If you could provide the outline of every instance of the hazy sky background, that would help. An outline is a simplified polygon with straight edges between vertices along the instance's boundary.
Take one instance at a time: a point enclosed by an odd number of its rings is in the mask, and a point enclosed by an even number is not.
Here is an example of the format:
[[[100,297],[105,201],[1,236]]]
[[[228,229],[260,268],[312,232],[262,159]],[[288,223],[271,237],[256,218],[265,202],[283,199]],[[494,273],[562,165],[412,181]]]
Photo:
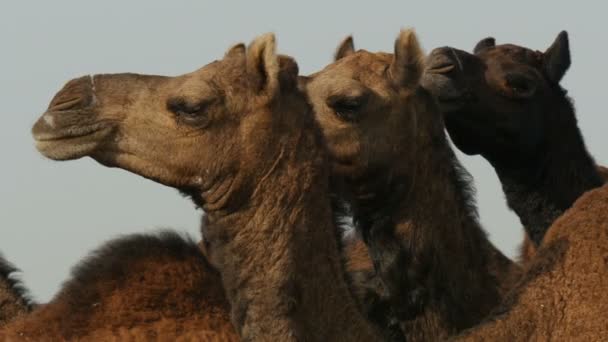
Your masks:
[[[556,1],[512,1],[496,3],[488,1],[454,1],[444,5],[434,1],[365,2],[362,6],[352,1],[251,1],[206,3],[202,1],[86,1],[78,0],[30,1],[2,0],[0,7],[0,145],[0,252],[24,271],[23,279],[39,301],[48,301],[67,277],[72,266],[96,246],[120,234],[149,231],[162,227],[171,227],[199,238],[198,223],[200,213],[175,191],[121,170],[106,168],[89,159],[63,163],[46,160],[36,152],[30,133],[31,126],[47,106],[52,96],[71,78],[92,73],[129,72],[175,75],[191,71],[221,56],[234,43],[249,40],[261,33],[273,30],[277,35],[279,52],[295,56],[303,74],[315,72],[328,64],[339,41],[349,34],[354,34],[356,48],[390,51],[401,27],[415,26],[426,51],[444,44],[470,50],[479,39],[491,35],[500,43],[510,42],[541,50],[547,48],[560,30],[567,29],[570,34],[573,64],[563,83],[576,102],[579,122],[589,149],[599,163],[608,164],[608,115],[604,109],[608,26],[605,19],[606,5],[570,1],[560,6]],[[519,220],[506,207],[502,191],[492,168],[479,157],[458,155],[476,180],[481,219],[493,242],[512,257],[522,237]]]

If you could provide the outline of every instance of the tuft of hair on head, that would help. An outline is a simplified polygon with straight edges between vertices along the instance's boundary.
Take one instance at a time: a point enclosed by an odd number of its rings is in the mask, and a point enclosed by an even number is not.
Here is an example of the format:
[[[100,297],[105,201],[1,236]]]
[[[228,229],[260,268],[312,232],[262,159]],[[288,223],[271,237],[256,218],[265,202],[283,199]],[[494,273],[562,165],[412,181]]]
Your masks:
[[[229,48],[224,55],[224,58],[245,57],[246,48],[244,43],[238,43]]]
[[[415,88],[419,83],[423,74],[425,55],[423,50],[418,40],[415,30],[412,28],[402,30],[395,42],[393,60],[389,70],[391,78],[397,87]]]
[[[264,91],[269,97],[273,98],[278,94],[280,87],[279,75],[280,71],[279,59],[276,53],[276,42],[274,33],[267,33],[254,39],[247,48],[247,73],[256,80],[261,91]]]
[[[349,35],[349,36],[342,40],[335,52],[334,57],[334,61],[338,61],[339,60],[355,53],[355,49],[352,35]]]

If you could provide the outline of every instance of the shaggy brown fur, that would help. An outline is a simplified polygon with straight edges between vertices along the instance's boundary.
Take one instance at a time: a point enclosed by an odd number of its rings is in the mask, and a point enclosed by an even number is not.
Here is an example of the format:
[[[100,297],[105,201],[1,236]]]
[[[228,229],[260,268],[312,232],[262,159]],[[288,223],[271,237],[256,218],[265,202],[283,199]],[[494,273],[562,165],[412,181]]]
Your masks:
[[[539,244],[549,226],[584,192],[602,185],[603,181],[592,158],[588,152],[577,124],[574,108],[559,83],[570,66],[570,55],[567,32],[562,32],[544,53],[509,44],[495,46],[494,38],[486,38],[476,46],[474,55],[448,47],[436,49],[429,57],[429,67],[424,80],[425,86],[434,93],[442,107],[447,129],[455,144],[466,154],[480,154],[491,163],[501,181],[509,207],[515,211],[520,218],[528,235],[535,244]]]
[[[19,271],[0,254],[0,326],[3,326],[15,318],[30,312],[34,305],[27,290],[18,278],[15,277],[15,273]]]
[[[525,239],[519,249],[519,255],[518,260],[524,264],[530,261],[536,254],[536,247],[530,239],[526,233]],[[598,171],[600,176],[604,181],[605,183],[608,182],[608,168],[602,166],[598,166]]]
[[[13,338],[17,340],[95,340],[95,336],[103,337],[103,341],[112,336],[117,340],[124,338],[144,340],[151,338],[161,338],[165,340],[174,340],[187,337],[194,340],[239,341],[238,336],[230,323],[229,306],[224,293],[219,273],[210,267],[196,245],[190,240],[171,232],[163,232],[155,235],[132,235],[109,242],[90,255],[73,270],[71,278],[63,285],[61,290],[49,304],[42,306],[31,314],[16,320],[9,327],[11,332],[4,335],[0,332],[1,341]],[[135,331],[130,327],[139,327]]]
[[[460,337],[458,340],[473,341],[604,341],[608,335],[608,298],[605,293],[608,288],[608,184],[582,195],[549,229],[536,256],[527,267],[526,273],[521,282],[506,300],[498,315]]]
[[[255,41],[247,50],[241,45],[230,50],[225,58],[190,74],[174,78],[136,75],[100,75],[71,81],[53,100],[49,109],[33,128],[38,148],[47,157],[62,160],[89,156],[106,165],[120,167],[183,191],[207,212],[209,224],[205,226],[206,251],[219,267],[223,284],[231,306],[232,321],[244,340],[296,340],[369,341],[378,337],[359,313],[344,278],[331,211],[323,145],[318,129],[302,95],[296,90],[297,65],[291,60],[291,67],[279,69],[279,60],[274,51],[274,37],[266,36]]]
[[[371,274],[353,278],[374,290],[374,281],[382,280],[377,291],[391,303],[391,313],[383,309],[384,300],[369,301],[370,292],[360,293],[362,303],[379,305],[366,308],[371,320],[389,330],[396,317],[407,340],[424,341],[441,339],[475,325],[494,308],[519,271],[518,267],[491,245],[478,223],[469,177],[459,164],[446,139],[441,114],[432,97],[418,85],[423,69],[423,55],[413,31],[403,31],[395,44],[395,55],[352,50],[352,39],[345,40],[346,47],[341,46],[336,54],[340,59],[309,78],[305,85],[316,116],[323,130],[332,159],[337,191],[350,202],[358,229],[367,244],[379,278]],[[356,244],[352,249],[362,251]],[[351,264],[349,268],[361,270]]]

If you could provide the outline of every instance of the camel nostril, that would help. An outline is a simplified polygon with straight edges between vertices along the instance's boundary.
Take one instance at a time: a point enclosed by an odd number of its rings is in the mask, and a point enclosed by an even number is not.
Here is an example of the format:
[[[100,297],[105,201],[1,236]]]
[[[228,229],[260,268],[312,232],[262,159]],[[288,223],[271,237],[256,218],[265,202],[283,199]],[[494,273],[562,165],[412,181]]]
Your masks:
[[[451,48],[447,47],[441,47],[433,50],[429,55],[426,62],[427,67],[426,71],[430,73],[439,74],[445,74],[455,69],[456,68],[460,68],[460,65],[456,59]]]
[[[447,73],[451,71],[455,68],[455,64],[451,62],[440,62],[429,66],[428,71],[429,72],[439,74],[443,74]]]
[[[53,112],[71,110],[76,110],[88,107],[94,101],[94,93],[92,77],[90,76],[85,76],[83,77],[77,78],[70,81],[56,94],[49,105],[48,110],[49,112]]]

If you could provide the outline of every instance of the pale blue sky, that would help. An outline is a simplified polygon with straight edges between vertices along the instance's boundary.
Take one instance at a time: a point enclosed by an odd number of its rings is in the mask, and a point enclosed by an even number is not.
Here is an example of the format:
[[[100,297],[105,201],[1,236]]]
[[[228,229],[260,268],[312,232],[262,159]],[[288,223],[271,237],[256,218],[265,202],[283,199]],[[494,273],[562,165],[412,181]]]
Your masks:
[[[0,251],[24,271],[23,278],[38,300],[48,301],[67,277],[70,268],[90,250],[116,235],[168,227],[189,232],[198,239],[198,212],[175,191],[121,170],[105,168],[88,159],[64,163],[46,160],[36,152],[30,133],[31,126],[46,107],[51,97],[69,79],[84,74],[128,71],[142,73],[175,75],[191,71],[221,56],[230,45],[269,31],[277,33],[279,51],[296,57],[303,74],[317,71],[330,61],[337,42],[353,33],[356,47],[371,50],[390,50],[400,27],[415,26],[426,51],[445,44],[469,50],[481,38],[491,35],[500,43],[511,42],[544,51],[561,29],[570,32],[573,65],[563,82],[576,102],[579,123],[591,152],[599,163],[608,164],[607,115],[604,110],[606,67],[606,5],[570,1],[560,6],[554,1],[511,1],[494,4],[488,1],[455,1],[448,4],[426,1],[365,2],[357,5],[352,1],[252,1],[207,3],[202,1],[87,1],[77,0],[31,1],[3,0],[0,6],[0,155]],[[502,192],[492,168],[481,158],[459,156],[475,178],[482,221],[493,242],[509,255],[513,255],[522,235],[518,219],[506,208]]]

